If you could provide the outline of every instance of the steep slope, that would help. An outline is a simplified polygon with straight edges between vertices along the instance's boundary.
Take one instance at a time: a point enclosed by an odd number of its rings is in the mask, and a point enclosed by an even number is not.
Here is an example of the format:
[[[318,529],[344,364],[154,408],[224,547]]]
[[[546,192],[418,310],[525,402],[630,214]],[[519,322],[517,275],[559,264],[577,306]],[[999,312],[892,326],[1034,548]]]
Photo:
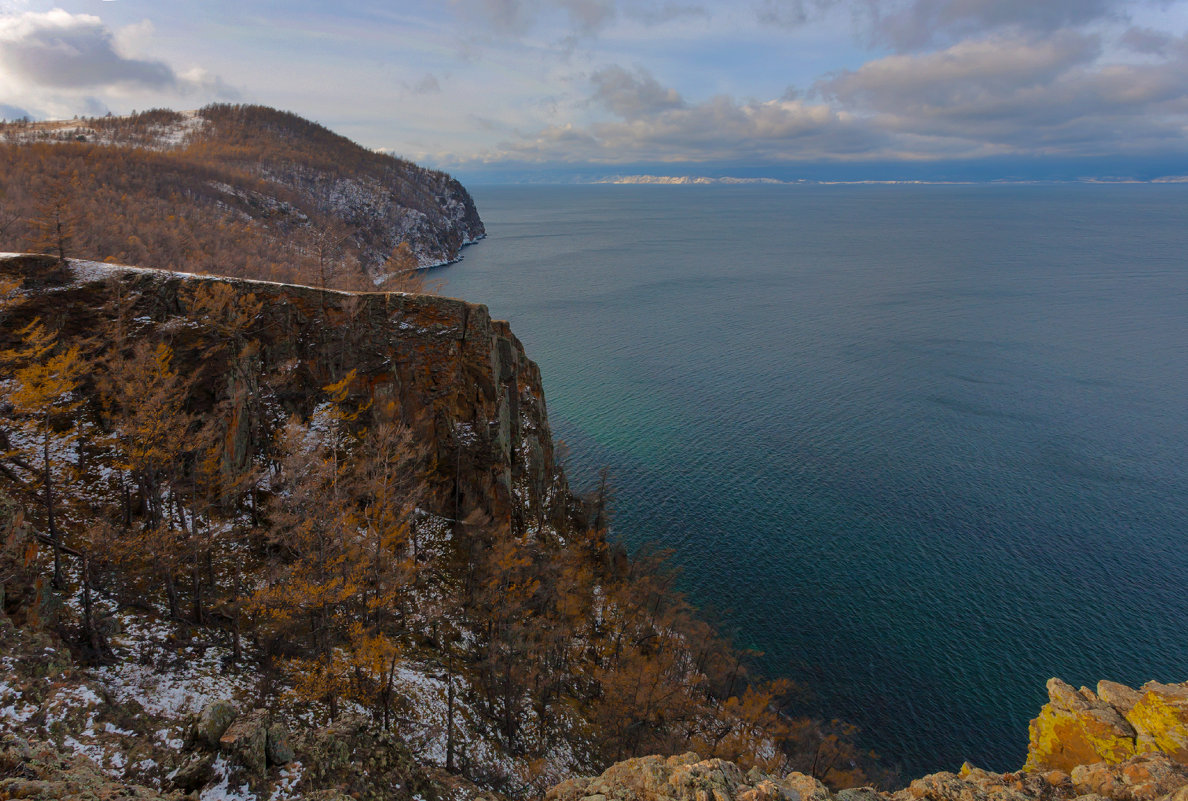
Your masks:
[[[69,341],[101,330],[111,319],[112,296],[126,297],[130,335],[144,340],[163,335],[171,342],[176,367],[206,391],[197,391],[189,409],[198,415],[243,391],[252,397],[228,434],[228,447],[241,461],[266,452],[278,428],[292,413],[309,420],[326,398],[323,388],[355,370],[349,393],[368,402],[395,401],[400,419],[431,452],[430,494],[421,502],[430,512],[454,519],[477,510],[489,521],[515,532],[564,526],[572,502],[564,476],[555,460],[539,372],[505,322],[492,319],[485,306],[443,297],[397,293],[339,293],[301,286],[257,281],[225,281],[162,271],[79,261],[62,266],[45,257],[0,258],[0,276],[17,277],[32,290],[0,328],[0,349],[16,345],[14,333],[34,319],[51,321]],[[227,289],[230,306],[249,300],[260,309],[241,334],[257,343],[246,369],[236,371],[234,349],[218,348],[218,327],[194,303],[203,287]]]
[[[0,238],[0,248],[50,250],[63,243],[68,255],[173,269],[344,286],[380,280],[392,272],[458,260],[462,247],[486,235],[470,193],[446,174],[365,149],[313,122],[265,107],[213,105],[194,112],[151,111],[137,115],[48,123],[9,123],[0,125]],[[384,266],[394,251],[403,245],[395,263]]]
[[[0,542],[32,591],[5,589],[20,626],[44,620],[85,665],[101,665],[88,691],[110,703],[137,698],[158,733],[185,725],[154,701],[155,687],[199,687],[183,696],[229,702],[305,725],[354,719],[363,731],[397,733],[409,754],[490,789],[523,796],[541,792],[549,782],[629,756],[696,747],[729,758],[795,764],[809,760],[823,733],[810,721],[791,721],[777,713],[782,686],[752,682],[739,655],[672,590],[673,578],[653,559],[630,560],[606,541],[600,510],[573,496],[554,455],[539,372],[508,329],[482,306],[423,294],[349,292],[34,256],[14,256],[0,259],[0,482],[17,504]],[[105,769],[128,779],[115,739],[83,717],[83,726],[43,727],[56,748],[99,749]],[[212,678],[219,664],[243,679],[229,686]]]

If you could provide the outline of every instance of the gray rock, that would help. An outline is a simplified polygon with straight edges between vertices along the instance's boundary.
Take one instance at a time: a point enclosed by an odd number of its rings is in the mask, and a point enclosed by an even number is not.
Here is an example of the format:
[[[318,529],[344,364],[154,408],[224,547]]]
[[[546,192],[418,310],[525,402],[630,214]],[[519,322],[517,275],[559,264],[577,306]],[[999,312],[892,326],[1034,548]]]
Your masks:
[[[210,748],[219,748],[220,739],[237,716],[237,709],[227,700],[218,700],[208,704],[203,708],[193,726],[192,737],[194,741]]]
[[[874,789],[870,787],[860,787],[840,790],[835,795],[836,801],[883,801],[883,797]]]
[[[266,710],[256,710],[240,716],[229,726],[219,740],[219,749],[225,754],[239,767],[245,770],[254,781],[264,777],[267,765],[267,733],[271,721]]]
[[[192,792],[200,790],[214,779],[213,763],[215,757],[211,754],[194,754],[176,770],[170,775],[170,781],[175,788],[184,792]]]
[[[269,766],[276,766],[285,765],[293,761],[295,754],[290,742],[290,736],[286,727],[280,723],[274,723],[266,730],[266,761]]]

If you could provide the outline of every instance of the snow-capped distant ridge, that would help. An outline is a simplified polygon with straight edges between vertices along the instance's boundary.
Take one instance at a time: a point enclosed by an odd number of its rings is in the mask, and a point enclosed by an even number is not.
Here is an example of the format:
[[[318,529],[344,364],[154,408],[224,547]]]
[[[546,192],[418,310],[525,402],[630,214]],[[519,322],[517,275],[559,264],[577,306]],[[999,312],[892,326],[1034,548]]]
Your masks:
[[[774,184],[797,183],[770,178],[747,178],[725,177],[690,176],[627,175],[611,177],[595,181],[600,184],[647,184],[682,185],[739,184]]]
[[[1175,175],[1146,179],[1122,177],[1091,177],[1069,180],[1043,180],[1029,179],[984,181],[962,180],[900,180],[890,179],[838,180],[802,179],[785,180],[767,177],[731,177],[638,175],[622,175],[597,179],[589,182],[594,184],[645,185],[770,185],[796,186],[815,185],[819,186],[842,185],[959,185],[996,184],[1179,184],[1188,183],[1188,175]]]

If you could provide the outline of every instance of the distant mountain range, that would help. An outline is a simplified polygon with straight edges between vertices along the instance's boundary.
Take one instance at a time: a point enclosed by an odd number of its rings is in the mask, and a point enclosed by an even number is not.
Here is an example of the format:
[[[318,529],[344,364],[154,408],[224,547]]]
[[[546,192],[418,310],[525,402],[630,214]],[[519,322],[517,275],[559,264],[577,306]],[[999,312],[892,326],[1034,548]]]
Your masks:
[[[824,185],[845,184],[866,185],[941,184],[963,184],[988,183],[984,181],[883,180],[854,180],[836,181],[803,179],[787,180],[765,177],[725,177],[646,175],[622,175],[593,180],[589,183],[604,184],[705,185],[734,185],[755,184],[778,185]],[[1188,176],[1166,176],[1147,181],[1134,179],[1079,179],[1076,183],[1188,183]],[[1037,181],[995,181],[992,183],[1037,183]]]

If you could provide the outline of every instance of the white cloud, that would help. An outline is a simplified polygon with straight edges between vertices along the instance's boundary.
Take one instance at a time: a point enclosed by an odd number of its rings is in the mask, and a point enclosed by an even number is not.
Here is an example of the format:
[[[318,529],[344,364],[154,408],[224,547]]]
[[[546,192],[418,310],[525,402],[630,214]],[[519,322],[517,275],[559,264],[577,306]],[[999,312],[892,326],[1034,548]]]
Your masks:
[[[941,51],[910,55],[894,55],[873,61],[856,70],[841,72],[817,84],[816,92],[839,107],[870,118],[873,125],[890,132],[947,138],[1003,148],[1016,153],[1059,153],[1067,155],[1143,152],[1172,143],[1181,147],[1188,115],[1188,50],[1183,39],[1160,40],[1160,48],[1170,57],[1139,64],[1102,62],[1100,41],[1095,36],[1064,31],[1047,38],[1003,35],[961,42]]]
[[[197,96],[204,99],[236,97],[236,91],[219,78],[198,67],[179,72],[164,61],[130,55],[152,39],[155,27],[148,20],[113,31],[97,16],[56,9],[44,12],[29,11],[0,16],[0,89],[13,104],[31,109],[40,116],[105,113],[107,99],[143,97],[159,102],[163,99]]]
[[[873,43],[890,46],[901,51],[914,50],[938,43],[952,43],[967,37],[1005,30],[1038,34],[1049,34],[1066,28],[1082,26],[1102,20],[1126,20],[1132,10],[1145,7],[1166,7],[1175,0],[759,0],[755,8],[762,23],[792,28],[816,22],[827,12],[840,8],[848,10],[862,34]]]
[[[31,12],[0,18],[0,67],[19,80],[38,86],[72,89],[127,84],[157,89],[174,85],[178,79],[169,66],[159,61],[126,58],[118,52],[114,36],[98,17],[55,9],[44,13]]]
[[[747,158],[779,161],[810,158],[842,158],[883,149],[884,137],[847,113],[838,113],[826,104],[787,98],[777,100],[739,102],[724,95],[691,105],[643,70],[628,71],[615,65],[593,74],[591,101],[609,109],[622,120],[594,122],[584,126],[568,123],[548,126],[534,133],[504,143],[480,157],[481,162],[502,161],[623,164],[646,160],[688,162]]]

